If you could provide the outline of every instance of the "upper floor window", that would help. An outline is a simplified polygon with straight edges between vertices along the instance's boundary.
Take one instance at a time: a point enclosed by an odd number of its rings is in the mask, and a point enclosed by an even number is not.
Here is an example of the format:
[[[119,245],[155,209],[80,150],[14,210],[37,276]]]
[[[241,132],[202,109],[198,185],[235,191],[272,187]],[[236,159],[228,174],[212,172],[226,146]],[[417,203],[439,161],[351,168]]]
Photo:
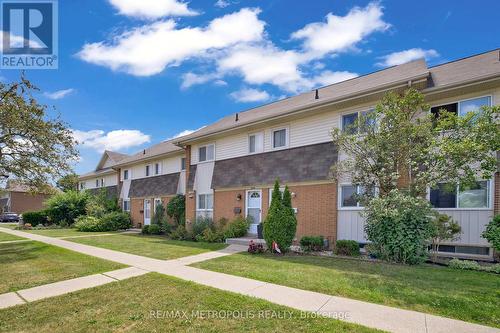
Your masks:
[[[105,182],[104,178],[101,178],[101,187],[104,187],[105,186]]]
[[[96,179],[95,182],[95,187],[99,187],[99,179]]]
[[[258,153],[263,151],[263,134],[261,133],[254,133],[256,134],[251,134],[250,133],[248,142],[249,146],[248,150],[250,154],[254,153]]]
[[[213,161],[215,157],[215,146],[214,144],[210,144],[205,146],[199,147],[198,153],[199,151],[199,162],[209,161]]]
[[[124,170],[123,174],[123,178],[124,180],[128,180],[129,178],[129,170]]]
[[[161,172],[161,164],[159,163],[155,163],[154,168],[155,175],[159,175]]]
[[[436,208],[489,208],[490,204],[490,182],[485,180],[483,181],[478,181],[471,186],[455,186],[450,184],[440,183],[437,187],[430,190],[430,203]]]
[[[476,112],[480,110],[484,106],[491,106],[491,96],[486,96],[482,97],[465,100],[443,105],[435,106],[431,108],[431,113],[438,117],[439,117],[439,112],[444,109],[445,110],[459,116],[465,116],[469,112]]]
[[[146,165],[145,168],[145,175],[146,177],[150,176],[151,172],[150,167],[150,165]]]
[[[286,128],[282,128],[284,129],[273,130],[272,133],[272,147],[275,148],[282,148],[287,146],[288,144],[288,132]]]
[[[80,190],[86,189],[85,188],[85,184],[86,183],[82,182],[80,184]]]
[[[181,170],[186,170],[186,158],[181,158]]]
[[[361,114],[361,116],[366,117],[369,113],[373,111],[374,110],[370,110],[366,111],[360,111],[348,114],[342,115],[342,130],[350,134],[356,134],[365,132],[362,125],[360,127],[357,121]],[[370,124],[368,123],[372,121],[371,118],[367,118],[365,124]]]

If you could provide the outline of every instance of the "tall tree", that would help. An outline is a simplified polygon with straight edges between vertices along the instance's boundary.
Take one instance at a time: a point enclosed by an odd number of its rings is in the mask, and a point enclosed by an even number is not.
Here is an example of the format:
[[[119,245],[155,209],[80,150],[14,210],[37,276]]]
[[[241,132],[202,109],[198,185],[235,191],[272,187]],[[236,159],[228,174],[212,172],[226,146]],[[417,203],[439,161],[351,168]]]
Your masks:
[[[479,175],[488,180],[497,169],[497,160],[493,152],[500,150],[500,139],[499,122],[500,107],[486,107],[461,117],[441,109],[438,117],[428,112],[429,106],[425,103],[423,94],[414,89],[408,89],[402,94],[391,92],[385,95],[374,111],[359,117],[348,130],[334,129],[332,133],[333,141],[346,157],[335,165],[333,170],[337,178],[351,177],[352,183],[364,186],[367,195],[378,189],[380,196],[384,196],[396,188],[404,190],[413,196],[424,196],[428,188],[442,182],[457,184],[472,184]]]
[[[9,178],[13,178],[35,190],[47,190],[47,184],[71,171],[71,163],[77,159],[78,155],[75,147],[76,143],[69,128],[59,117],[49,118],[46,113],[47,107],[38,103],[32,94],[39,90],[22,75],[19,82],[5,84],[0,82],[0,182],[4,182]]]

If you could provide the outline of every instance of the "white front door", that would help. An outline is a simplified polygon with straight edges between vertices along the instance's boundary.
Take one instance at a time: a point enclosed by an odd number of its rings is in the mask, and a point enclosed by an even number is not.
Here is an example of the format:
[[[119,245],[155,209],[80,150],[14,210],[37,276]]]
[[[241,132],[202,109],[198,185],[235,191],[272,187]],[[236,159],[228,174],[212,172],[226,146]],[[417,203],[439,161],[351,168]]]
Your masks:
[[[151,221],[151,200],[149,199],[145,199],[144,202],[144,225],[150,225]]]
[[[251,218],[251,223],[249,229],[249,234],[257,234],[257,227],[261,221],[261,212],[262,198],[262,194],[261,190],[248,190],[247,195],[246,216]]]

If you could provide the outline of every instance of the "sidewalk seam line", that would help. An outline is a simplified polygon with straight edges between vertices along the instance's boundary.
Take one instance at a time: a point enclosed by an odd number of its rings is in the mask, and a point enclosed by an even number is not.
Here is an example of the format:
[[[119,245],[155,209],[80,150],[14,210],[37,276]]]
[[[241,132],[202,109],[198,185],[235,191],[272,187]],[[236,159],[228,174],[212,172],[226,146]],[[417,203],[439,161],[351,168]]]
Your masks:
[[[102,276],[108,277],[116,281],[120,281],[120,280],[108,275],[104,273],[100,273],[100,275],[104,275]]]
[[[26,303],[29,303],[29,301],[22,296],[18,291],[13,292]]]
[[[334,296],[329,295],[331,296],[329,298],[325,302],[316,312],[322,311],[321,310],[329,301],[333,299]]]

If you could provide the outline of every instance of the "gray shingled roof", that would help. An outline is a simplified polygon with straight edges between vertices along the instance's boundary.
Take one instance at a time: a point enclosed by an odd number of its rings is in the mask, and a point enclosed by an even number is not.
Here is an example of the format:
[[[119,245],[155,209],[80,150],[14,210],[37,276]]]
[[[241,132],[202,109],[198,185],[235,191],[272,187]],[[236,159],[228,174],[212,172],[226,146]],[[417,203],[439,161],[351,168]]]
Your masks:
[[[168,195],[173,195],[177,193],[178,184],[180,176],[180,173],[174,173],[170,174],[131,180],[130,186],[129,197],[148,197]]]
[[[287,183],[324,180],[330,179],[330,169],[337,161],[338,155],[337,150],[333,143],[324,143],[313,145],[300,147],[272,152],[246,156],[231,159],[216,161],[212,181],[212,188],[216,189],[258,185],[263,184],[272,184],[278,177],[281,182]]]
[[[182,152],[183,148],[175,145],[173,140],[168,140],[170,141],[165,141],[145,149],[133,155],[127,157],[121,160],[121,161],[115,165],[119,166],[136,162],[153,158],[157,156],[173,153]]]
[[[337,100],[341,100],[351,96],[400,84],[412,80],[426,77],[429,73],[426,63],[421,59],[355,78],[324,87],[319,89],[319,99],[315,99],[315,91],[308,92],[292,97],[281,100],[246,111],[238,113],[238,120],[236,123],[234,114],[226,117],[195,132],[177,139],[178,143],[187,142],[196,138],[216,133],[220,131],[241,127],[245,125],[294,112],[306,108]]]

